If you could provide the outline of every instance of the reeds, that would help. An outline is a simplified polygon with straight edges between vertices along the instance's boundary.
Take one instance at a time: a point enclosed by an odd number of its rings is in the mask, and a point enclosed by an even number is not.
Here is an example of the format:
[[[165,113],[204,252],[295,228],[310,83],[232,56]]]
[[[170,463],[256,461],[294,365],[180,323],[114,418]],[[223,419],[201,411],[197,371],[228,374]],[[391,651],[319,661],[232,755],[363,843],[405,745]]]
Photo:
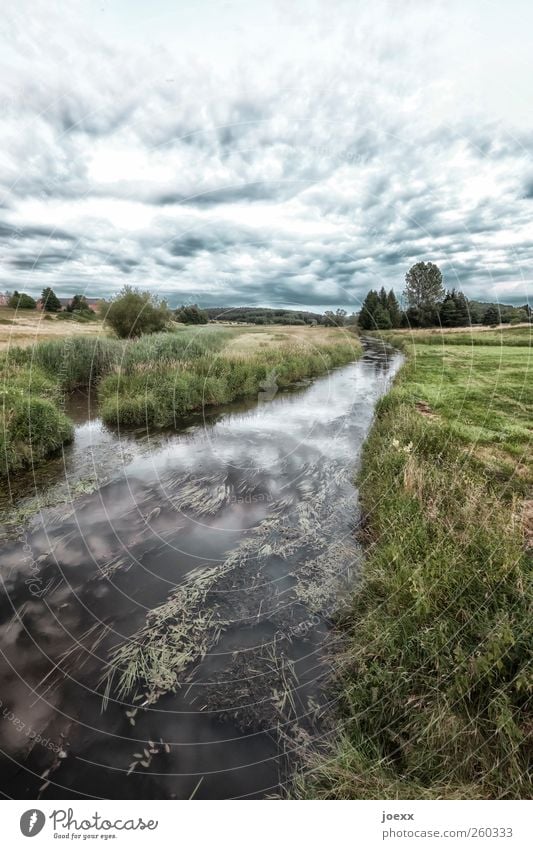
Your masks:
[[[302,346],[287,345],[256,351],[246,358],[228,351],[195,353],[190,359],[160,359],[146,367],[144,360],[137,362],[127,361],[126,366],[118,368],[101,382],[99,393],[102,404],[102,419],[111,426],[143,426],[147,425],[171,426],[187,414],[258,393],[269,375],[274,375],[276,388],[284,388],[304,378],[317,376],[331,368],[353,360],[359,353],[359,345],[344,341],[337,341],[314,351]]]

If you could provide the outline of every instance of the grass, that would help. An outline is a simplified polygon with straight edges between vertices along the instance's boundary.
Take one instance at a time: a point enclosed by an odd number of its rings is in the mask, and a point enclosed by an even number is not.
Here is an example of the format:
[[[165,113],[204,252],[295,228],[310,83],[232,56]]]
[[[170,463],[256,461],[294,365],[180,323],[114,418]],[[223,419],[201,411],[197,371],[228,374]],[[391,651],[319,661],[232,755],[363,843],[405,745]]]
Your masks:
[[[295,342],[291,334],[283,334],[281,339],[272,339],[270,334],[264,334],[269,344],[263,348],[259,344],[241,346],[232,344],[233,340],[222,350],[205,344],[197,350],[194,341],[186,349],[187,358],[179,351],[166,357],[162,356],[147,365],[144,359],[129,361],[104,379],[100,386],[101,414],[104,421],[110,426],[172,426],[182,416],[202,409],[227,403],[239,398],[253,395],[268,387],[284,388],[304,378],[317,376],[331,368],[352,360],[359,352],[359,346],[355,338],[348,338],[339,332],[325,336],[311,334],[315,344]],[[205,335],[205,340],[219,341],[220,335],[211,337]]]
[[[346,509],[345,497],[332,497],[336,484],[344,485],[345,475],[333,461],[329,463],[321,457],[313,471],[315,486],[299,494],[295,501],[285,492],[269,504],[268,515],[242,538],[239,544],[228,552],[225,561],[192,569],[160,605],[148,611],[144,624],[126,640],[115,645],[103,675],[105,703],[111,696],[135,702],[142,697],[145,705],[154,703],[167,692],[175,692],[188,680],[194,669],[218,643],[223,633],[237,623],[258,622],[263,608],[267,622],[276,628],[276,640],[290,639],[300,615],[302,625],[307,629],[311,613],[330,611],[344,582],[342,576],[352,561],[353,552],[349,545],[335,538],[340,509]],[[217,515],[226,506],[225,473],[216,476],[179,476],[170,484],[171,500],[178,513],[190,512],[197,518]],[[238,711],[238,722],[258,727],[273,700],[293,698],[283,685],[269,690],[265,676],[245,670],[246,661],[241,655],[242,675],[227,675],[232,719],[236,720],[234,704],[245,704],[248,687],[260,686],[262,693],[250,710]],[[295,568],[290,572],[299,615],[285,599],[280,606],[277,588],[265,584],[265,569],[274,557],[293,563]],[[127,557],[119,556],[100,566],[100,577],[107,580],[129,564]],[[212,710],[221,696],[218,686],[216,694],[205,694]],[[269,660],[283,664],[290,661],[277,651]],[[253,668],[260,662],[261,650],[258,645],[253,653]],[[255,474],[252,469],[247,484],[253,490]],[[265,727],[272,729],[277,724],[277,718]],[[332,575],[331,562],[337,567]]]
[[[515,327],[505,326],[498,329],[490,328],[453,329],[452,331],[440,330],[415,330],[397,331],[381,334],[385,337],[393,338],[397,344],[403,345],[409,342],[418,345],[438,345],[447,347],[451,345],[468,346],[492,346],[497,345],[503,347],[531,347],[533,339],[533,325]]]
[[[4,475],[46,457],[72,437],[73,427],[60,408],[64,394],[82,386],[97,385],[103,419],[108,425],[126,427],[175,425],[182,416],[205,407],[222,404],[258,392],[265,381],[282,388],[304,377],[312,377],[354,358],[360,350],[356,338],[334,331],[308,330],[306,338],[285,331],[277,341],[264,332],[265,348],[256,344],[231,347],[236,338],[251,335],[244,329],[206,326],[191,328],[179,327],[173,332],[161,333],[125,341],[107,336],[70,336],[42,341],[30,347],[13,346],[0,354],[0,369],[2,373],[3,403],[1,413],[0,474]]]
[[[39,462],[71,439],[75,428],[60,408],[60,399],[57,383],[40,368],[32,368],[4,363],[2,371],[3,381],[0,390],[1,401],[0,416],[0,476]]]
[[[94,338],[103,334],[103,321],[96,316],[86,319],[78,320],[79,316],[69,319],[64,318],[73,314],[67,313],[50,314],[37,310],[15,310],[0,306],[0,351],[7,351],[12,350],[14,346],[23,347],[31,347],[40,341],[48,339],[61,340],[68,336],[78,337],[90,335]]]
[[[297,782],[295,794],[309,798],[525,798],[530,792],[527,748],[531,738],[531,489],[533,474],[531,411],[533,407],[532,354],[521,329],[483,335],[485,346],[460,343],[456,334],[439,336],[438,345],[428,338],[387,335],[393,342],[401,338],[408,358],[392,391],[382,400],[365,450],[360,482],[367,555],[360,588],[339,623],[347,646],[338,661],[339,732]]]

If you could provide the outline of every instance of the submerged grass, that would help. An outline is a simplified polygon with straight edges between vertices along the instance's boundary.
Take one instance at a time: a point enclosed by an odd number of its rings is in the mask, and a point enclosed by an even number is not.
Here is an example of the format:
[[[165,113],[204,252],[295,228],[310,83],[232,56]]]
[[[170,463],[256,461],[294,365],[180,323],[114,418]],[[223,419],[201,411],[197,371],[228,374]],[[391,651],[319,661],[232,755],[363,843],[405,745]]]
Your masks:
[[[531,739],[531,550],[524,518],[533,481],[531,412],[533,408],[532,357],[528,346],[501,345],[501,340],[482,347],[462,347],[451,334],[433,345],[424,340],[407,345],[408,359],[393,390],[382,400],[365,452],[360,481],[367,555],[361,585],[339,624],[347,637],[346,651],[339,659],[338,690],[342,733],[334,732],[331,747],[313,760],[296,784],[295,795],[311,798],[517,798],[529,796],[528,745]]]
[[[188,573],[163,603],[148,612],[145,622],[139,630],[113,649],[103,677],[106,701],[112,694],[120,699],[143,700],[142,707],[155,703],[165,693],[174,692],[199,674],[205,684],[207,674],[198,667],[228,629],[252,627],[261,620],[274,627],[278,643],[302,629],[307,631],[311,614],[330,615],[335,608],[355,555],[354,546],[347,542],[330,542],[353,501],[354,493],[345,491],[346,472],[335,463],[321,460],[313,470],[314,488],[302,490],[298,495],[287,493],[269,505],[268,515],[241,540],[222,562],[197,568]],[[252,674],[249,666],[261,663],[259,651],[246,653],[239,660],[240,674],[230,675],[226,666],[221,674],[230,688],[216,686],[217,694],[206,695],[211,709],[224,710],[231,704],[233,720],[243,727],[271,727],[272,716],[268,708],[276,694],[269,692],[263,675]],[[194,477],[175,480],[176,496],[172,498],[178,514],[190,508],[195,516],[216,515],[227,503],[228,493],[224,491],[223,478]],[[292,598],[299,603],[292,607],[285,592],[279,593],[275,581],[268,580],[267,565],[277,558],[284,561],[291,579]],[[256,677],[263,696],[251,710],[235,711],[236,692],[243,705]],[[106,578],[125,566],[124,557],[103,567],[101,577]],[[253,489],[253,471],[247,485]],[[282,697],[284,690],[278,685],[277,695]]]

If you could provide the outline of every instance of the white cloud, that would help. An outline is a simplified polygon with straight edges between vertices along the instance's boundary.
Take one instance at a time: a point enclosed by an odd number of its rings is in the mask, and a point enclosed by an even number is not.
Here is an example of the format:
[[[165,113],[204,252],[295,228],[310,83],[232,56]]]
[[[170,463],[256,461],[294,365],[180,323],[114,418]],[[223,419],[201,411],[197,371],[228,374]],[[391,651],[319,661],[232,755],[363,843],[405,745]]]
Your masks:
[[[112,5],[76,2],[47,4],[32,0],[13,7],[5,20],[0,76],[0,239],[0,287],[33,290],[52,284],[63,294],[77,287],[106,295],[128,282],[168,293],[175,302],[200,295],[218,302],[340,304],[353,307],[368,285],[401,285],[406,268],[420,257],[439,260],[450,283],[478,297],[498,289],[524,300],[530,285],[519,278],[533,258],[531,232],[533,119],[525,109],[531,58],[524,35],[533,21],[533,8],[520,0],[505,4],[443,2],[375,3],[341,0],[277,4],[247,2],[178,4],[163,0],[149,5],[118,0]]]

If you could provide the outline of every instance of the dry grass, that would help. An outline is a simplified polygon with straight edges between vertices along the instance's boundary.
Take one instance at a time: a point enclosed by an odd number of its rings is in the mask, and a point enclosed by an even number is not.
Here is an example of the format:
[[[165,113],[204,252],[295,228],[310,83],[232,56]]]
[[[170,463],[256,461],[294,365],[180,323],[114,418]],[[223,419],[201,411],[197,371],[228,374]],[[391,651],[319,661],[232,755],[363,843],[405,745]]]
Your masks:
[[[104,332],[103,323],[100,319],[86,323],[80,323],[74,320],[68,321],[59,319],[55,316],[44,318],[50,315],[37,310],[20,310],[16,311],[8,308],[0,308],[0,351],[9,349],[14,346],[29,347],[41,341],[83,335],[95,336]]]
[[[255,326],[240,329],[239,333],[230,340],[225,349],[225,353],[239,355],[247,355],[254,354],[266,348],[271,349],[286,349],[296,347],[310,351],[330,346],[344,340],[355,344],[355,336],[349,331],[336,328],[301,326],[283,326],[269,326],[268,329]]]
[[[521,322],[516,324],[502,323],[495,325],[488,326],[482,325],[473,325],[469,327],[439,328],[435,327],[429,328],[415,328],[395,329],[393,333],[404,335],[413,335],[415,338],[420,335],[431,333],[446,336],[457,333],[479,333],[499,331],[508,331],[517,328],[527,328],[531,329],[531,324],[528,322]]]

